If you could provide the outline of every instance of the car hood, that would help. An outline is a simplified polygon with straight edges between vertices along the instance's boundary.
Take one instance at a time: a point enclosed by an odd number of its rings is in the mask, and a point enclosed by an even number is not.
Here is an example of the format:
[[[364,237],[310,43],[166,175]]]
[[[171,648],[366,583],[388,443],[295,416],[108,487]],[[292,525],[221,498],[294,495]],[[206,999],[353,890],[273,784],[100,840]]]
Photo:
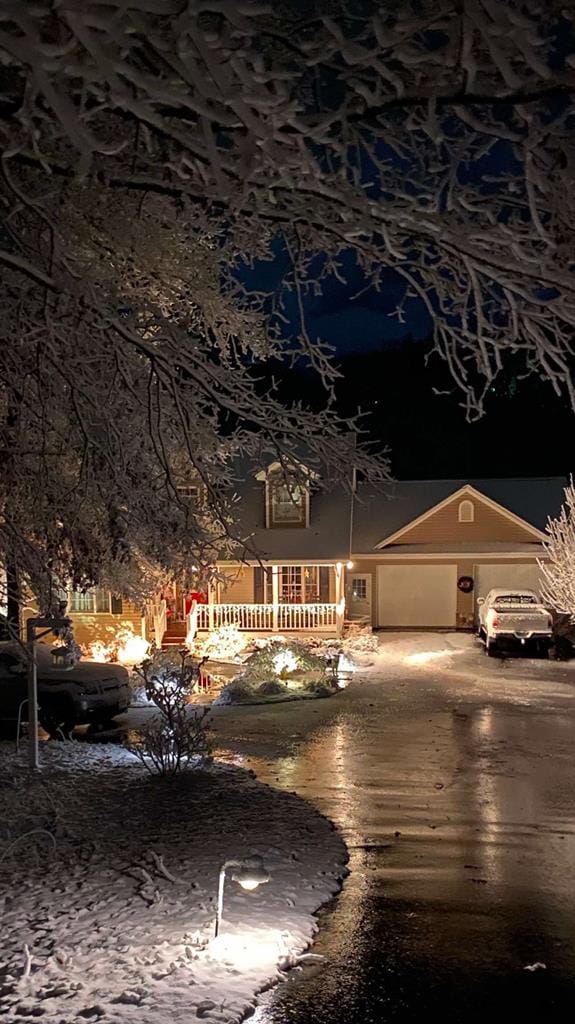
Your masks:
[[[80,661],[72,669],[55,668],[42,666],[38,668],[38,679],[76,683],[84,689],[96,688],[100,685],[113,683],[117,685],[128,684],[129,678],[127,670],[120,665],[105,663]]]

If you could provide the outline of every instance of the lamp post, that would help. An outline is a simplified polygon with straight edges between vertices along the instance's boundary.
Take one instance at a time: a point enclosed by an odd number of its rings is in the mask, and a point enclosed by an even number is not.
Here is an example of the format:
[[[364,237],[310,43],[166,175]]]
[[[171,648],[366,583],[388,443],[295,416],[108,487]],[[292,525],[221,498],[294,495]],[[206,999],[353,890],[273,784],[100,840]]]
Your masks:
[[[66,617],[59,617],[47,616],[29,618],[26,622],[26,641],[28,657],[28,690],[27,694],[28,708],[28,757],[30,768],[39,769],[38,726],[37,675],[37,662],[36,641],[51,633],[58,636],[70,629],[72,621]],[[42,631],[37,635],[37,629]]]
[[[227,869],[234,869],[231,878],[247,891],[253,890],[263,883],[269,882],[270,876],[266,869],[262,858],[257,855],[240,860],[227,860],[222,866],[219,874],[218,897],[215,927],[215,938],[219,935],[222,920],[224,888]]]

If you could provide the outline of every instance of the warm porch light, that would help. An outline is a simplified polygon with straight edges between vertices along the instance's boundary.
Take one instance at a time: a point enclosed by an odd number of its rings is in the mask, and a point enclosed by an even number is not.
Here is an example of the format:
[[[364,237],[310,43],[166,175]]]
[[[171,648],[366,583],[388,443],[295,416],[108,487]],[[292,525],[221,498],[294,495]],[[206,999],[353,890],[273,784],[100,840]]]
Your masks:
[[[351,571],[354,567],[354,563],[352,562],[354,561],[348,560],[346,564],[346,568]]]
[[[218,891],[218,899],[215,926],[215,938],[219,935],[221,925],[223,909],[223,901],[226,872],[229,868],[233,869],[231,877],[245,890],[252,891],[262,884],[270,881],[270,875],[266,869],[262,857],[255,855],[241,860],[230,860],[225,862],[220,869]]]

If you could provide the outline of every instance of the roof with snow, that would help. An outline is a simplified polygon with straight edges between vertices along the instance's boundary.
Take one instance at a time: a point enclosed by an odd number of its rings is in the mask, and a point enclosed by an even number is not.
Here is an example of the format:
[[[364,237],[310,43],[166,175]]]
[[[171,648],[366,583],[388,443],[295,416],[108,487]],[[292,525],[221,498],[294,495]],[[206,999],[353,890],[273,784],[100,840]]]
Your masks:
[[[375,487],[360,485],[355,498],[352,552],[356,555],[374,553],[377,545],[467,485],[499,504],[539,530],[544,530],[549,517],[557,516],[563,501],[566,479],[560,477],[395,481]],[[265,528],[264,484],[250,475],[237,489],[239,500],[238,511],[246,540],[245,558],[250,556],[255,549],[263,560],[309,560],[328,561],[345,560],[349,553],[350,509],[350,494],[342,488],[326,491],[312,489],[310,525],[306,528]],[[484,550],[521,550],[523,545],[486,542]],[[428,545],[394,545],[396,551],[415,553],[432,550]],[[444,550],[455,551],[454,545],[443,545]],[[388,553],[392,551],[392,546],[382,549]],[[442,545],[433,548],[440,553]]]

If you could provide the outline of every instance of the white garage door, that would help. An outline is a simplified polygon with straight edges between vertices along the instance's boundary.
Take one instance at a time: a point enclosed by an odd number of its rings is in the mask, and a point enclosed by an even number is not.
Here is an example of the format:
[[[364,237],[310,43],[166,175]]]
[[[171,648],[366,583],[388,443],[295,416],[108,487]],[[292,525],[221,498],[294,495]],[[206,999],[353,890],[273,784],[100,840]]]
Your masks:
[[[378,597],[378,625],[392,627],[443,627],[456,626],[457,567],[453,565],[430,565],[386,565],[377,567]]]
[[[497,587],[526,588],[534,590],[539,596],[541,576],[539,568],[536,564],[511,564],[494,564],[476,565],[475,570],[475,597],[485,597],[491,588]]]

